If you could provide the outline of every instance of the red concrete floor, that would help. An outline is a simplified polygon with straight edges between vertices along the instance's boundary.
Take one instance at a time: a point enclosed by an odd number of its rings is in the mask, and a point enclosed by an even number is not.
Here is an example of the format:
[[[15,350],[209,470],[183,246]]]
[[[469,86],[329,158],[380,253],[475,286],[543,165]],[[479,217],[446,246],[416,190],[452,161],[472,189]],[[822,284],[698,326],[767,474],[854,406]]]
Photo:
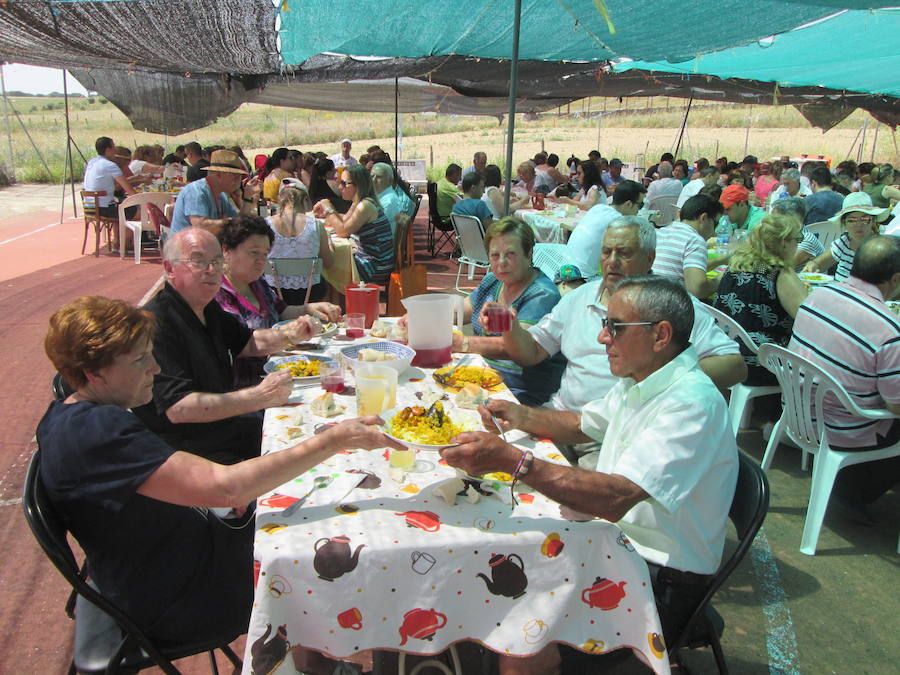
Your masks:
[[[70,663],[73,625],[62,609],[68,594],[68,586],[39,549],[21,513],[21,496],[25,471],[34,448],[34,431],[51,398],[50,384],[54,369],[44,354],[42,344],[48,318],[63,303],[81,295],[98,294],[139,302],[162,274],[158,253],[145,249],[141,266],[103,251],[100,257],[80,254],[84,222],[68,218],[59,224],[58,201],[30,212],[0,219],[0,409],[6,412],[0,420],[0,549],[6,553],[0,571],[0,635],[5,635],[5,646],[0,652],[0,673],[65,673]],[[418,260],[429,269],[429,286],[436,290],[453,288],[457,265],[447,259],[446,251],[432,260],[426,250],[427,201],[416,219],[415,240]],[[207,657],[196,657],[178,663],[184,673],[209,673]],[[228,672],[224,658],[220,658],[221,672]],[[3,210],[3,196],[0,192],[0,215]],[[233,646],[242,655],[242,643]]]

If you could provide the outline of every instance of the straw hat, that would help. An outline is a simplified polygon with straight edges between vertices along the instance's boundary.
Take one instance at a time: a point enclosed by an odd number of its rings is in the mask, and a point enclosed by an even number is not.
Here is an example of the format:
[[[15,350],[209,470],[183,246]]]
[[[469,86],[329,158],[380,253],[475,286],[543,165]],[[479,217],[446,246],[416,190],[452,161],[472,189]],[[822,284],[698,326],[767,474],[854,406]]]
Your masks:
[[[840,223],[842,217],[851,212],[860,212],[869,215],[875,216],[877,222],[881,222],[888,218],[889,213],[889,209],[877,207],[873,206],[870,196],[864,192],[852,192],[845,196],[843,202],[841,210],[829,219],[830,222]]]
[[[229,150],[221,149],[213,152],[210,157],[210,166],[202,167],[201,170],[208,171],[244,174],[248,174],[239,156],[234,152]]]

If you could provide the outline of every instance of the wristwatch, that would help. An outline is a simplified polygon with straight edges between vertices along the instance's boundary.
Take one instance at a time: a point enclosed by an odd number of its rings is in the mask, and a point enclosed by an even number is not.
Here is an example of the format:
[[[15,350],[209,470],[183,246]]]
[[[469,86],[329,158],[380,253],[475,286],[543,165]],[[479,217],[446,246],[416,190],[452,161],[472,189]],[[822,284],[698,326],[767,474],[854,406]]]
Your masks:
[[[467,335],[463,335],[463,338],[461,346],[461,352],[464,353],[468,353],[469,349],[469,338]]]

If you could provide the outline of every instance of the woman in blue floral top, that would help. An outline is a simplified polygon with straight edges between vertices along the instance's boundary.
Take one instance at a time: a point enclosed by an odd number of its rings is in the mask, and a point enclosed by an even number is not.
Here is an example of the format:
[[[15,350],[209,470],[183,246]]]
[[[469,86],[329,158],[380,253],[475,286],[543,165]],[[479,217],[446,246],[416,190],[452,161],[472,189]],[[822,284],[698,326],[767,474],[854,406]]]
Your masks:
[[[263,218],[250,215],[241,215],[226,221],[219,236],[225,261],[225,269],[221,287],[215,298],[217,303],[251,329],[270,328],[279,321],[293,319],[306,313],[323,321],[337,321],[341,314],[340,307],[326,302],[303,305],[287,305],[261,276],[265,270],[274,234]],[[258,384],[265,358],[249,358],[235,360],[235,384],[238,388]]]
[[[790,339],[794,316],[809,291],[794,271],[792,263],[799,242],[803,240],[800,220],[792,215],[766,215],[750,233],[747,246],[733,255],[729,267],[720,281],[714,306],[737,321],[748,333],[757,345],[772,343],[785,347]],[[746,346],[741,343],[740,348],[748,367],[748,376],[744,383],[753,386],[777,384],[774,375],[762,366]]]
[[[534,236],[530,226],[513,217],[506,217],[491,224],[486,231],[484,240],[490,263],[490,271],[465,302],[466,320],[471,319],[474,337],[470,338],[454,334],[453,350],[482,353],[486,361],[501,374],[505,383],[523,404],[536,405],[546,402],[558,388],[566,362],[560,353],[534,366],[523,367],[493,352],[493,348],[478,340],[478,336],[500,335],[487,333],[481,323],[481,310],[486,303],[495,302],[506,305],[514,310],[519,323],[527,325],[535,324],[555,306],[560,298],[559,291],[548,277],[532,265]]]

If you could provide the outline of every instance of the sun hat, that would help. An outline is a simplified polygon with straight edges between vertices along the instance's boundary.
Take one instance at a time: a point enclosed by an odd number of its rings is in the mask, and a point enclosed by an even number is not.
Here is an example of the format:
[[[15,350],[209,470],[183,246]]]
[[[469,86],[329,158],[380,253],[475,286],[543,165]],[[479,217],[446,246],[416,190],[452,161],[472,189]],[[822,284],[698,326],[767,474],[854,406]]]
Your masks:
[[[555,275],[554,280],[554,284],[558,284],[562,282],[570,282],[582,280],[586,280],[586,278],[577,266],[572,264],[564,264],[559,269]]]
[[[344,138],[338,143],[341,144],[348,143],[352,144],[352,141],[348,138]]]
[[[210,157],[210,164],[200,169],[206,171],[231,173],[248,174],[239,156],[234,152],[229,150],[221,149],[213,152]]]
[[[719,200],[723,207],[727,209],[737,203],[748,201],[749,195],[747,188],[741,185],[733,184],[726,187],[722,192]]]
[[[844,197],[842,208],[835,215],[828,219],[831,222],[840,223],[843,216],[851,212],[860,212],[869,215],[875,216],[877,222],[882,222],[889,216],[889,209],[872,206],[871,196],[864,192],[852,192]]]

